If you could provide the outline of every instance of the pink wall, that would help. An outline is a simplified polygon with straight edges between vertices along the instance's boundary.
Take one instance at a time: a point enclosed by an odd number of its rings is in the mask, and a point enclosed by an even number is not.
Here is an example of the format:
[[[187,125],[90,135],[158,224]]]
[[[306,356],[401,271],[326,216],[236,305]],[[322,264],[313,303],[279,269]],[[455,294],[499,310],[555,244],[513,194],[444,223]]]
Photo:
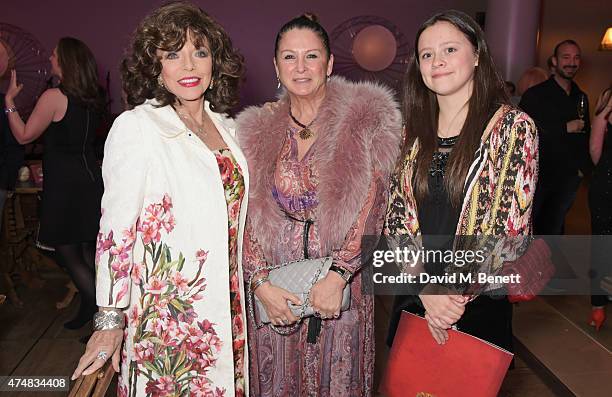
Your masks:
[[[329,32],[345,20],[362,15],[377,15],[388,19],[397,25],[411,41],[419,25],[434,12],[450,8],[460,9],[471,15],[487,9],[487,0],[431,0],[427,1],[407,0],[312,0],[308,2],[292,0],[238,0],[225,2],[195,1],[223,24],[247,60],[247,80],[242,90],[243,104],[254,104],[273,97],[275,90],[275,78],[271,61],[275,34],[283,22],[305,11],[314,11]],[[68,35],[82,39],[93,49],[102,71],[111,71],[113,110],[120,111],[118,65],[131,33],[144,15],[164,1],[158,0],[108,0],[104,1],[62,0],[49,1],[31,0],[2,1],[0,8],[0,21],[16,25],[32,33],[50,51],[60,37]],[[601,87],[609,82],[612,52],[597,52],[597,46],[605,28],[612,22],[612,8],[607,0],[543,0],[537,63],[543,67],[555,43],[567,37],[575,38],[583,47],[584,66],[576,78],[594,102]]]
[[[413,0],[311,0],[307,2],[303,0],[262,0],[206,1],[194,1],[219,21],[226,29],[246,59],[247,79],[242,92],[244,105],[257,103],[274,97],[276,84],[272,61],[274,39],[277,31],[284,22],[306,11],[317,13],[321,22],[330,33],[337,25],[355,16],[374,15],[386,18],[398,26],[403,33],[412,41],[417,28],[428,17],[435,12],[450,8],[460,9],[473,16],[478,11],[486,11],[487,0],[430,0],[426,2]],[[118,67],[124,48],[128,45],[130,35],[144,15],[164,1],[126,0],[87,1],[79,0],[57,0],[51,1],[29,0],[2,1],[0,8],[0,21],[19,26],[36,36],[50,52],[61,36],[73,36],[81,39],[89,45],[96,56],[101,70],[111,72],[113,111],[120,111],[120,82]]]

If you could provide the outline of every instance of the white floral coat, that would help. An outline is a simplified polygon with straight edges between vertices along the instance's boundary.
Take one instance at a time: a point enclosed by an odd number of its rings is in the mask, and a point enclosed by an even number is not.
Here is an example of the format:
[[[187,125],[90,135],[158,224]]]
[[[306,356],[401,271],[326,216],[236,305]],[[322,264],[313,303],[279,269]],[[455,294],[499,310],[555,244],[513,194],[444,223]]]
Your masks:
[[[99,306],[124,308],[127,318],[118,395],[157,396],[178,391],[178,395],[234,396],[234,372],[230,307],[228,233],[228,210],[218,164],[214,155],[181,121],[170,106],[155,107],[156,101],[147,102],[117,117],[106,142],[103,170],[105,188],[96,257],[97,271],[97,302]],[[233,120],[211,111],[207,101],[206,110],[241,168],[246,190],[249,184],[246,160],[235,141]],[[241,263],[242,242],[248,195],[245,191],[240,210],[238,248],[240,290],[244,292]],[[245,343],[244,376],[248,386],[248,349]],[[242,314],[246,313],[242,296]]]

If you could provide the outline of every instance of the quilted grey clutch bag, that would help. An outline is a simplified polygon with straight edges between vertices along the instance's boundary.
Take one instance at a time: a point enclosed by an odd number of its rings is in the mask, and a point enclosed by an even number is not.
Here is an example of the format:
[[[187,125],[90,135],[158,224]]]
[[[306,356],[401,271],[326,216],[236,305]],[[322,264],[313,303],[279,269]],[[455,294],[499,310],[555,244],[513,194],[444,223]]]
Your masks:
[[[289,306],[294,315],[300,319],[314,315],[314,310],[309,302],[309,296],[310,290],[314,284],[326,276],[331,266],[333,261],[331,257],[325,257],[321,258],[307,259],[290,262],[276,266],[265,267],[261,270],[269,270],[269,281],[274,285],[284,289],[296,295],[301,301],[303,305],[295,305],[289,302]],[[255,295],[254,298],[260,322],[264,324],[270,323],[266,312],[263,305]],[[348,310],[350,303],[350,285],[348,284],[344,287],[341,307],[341,311]]]

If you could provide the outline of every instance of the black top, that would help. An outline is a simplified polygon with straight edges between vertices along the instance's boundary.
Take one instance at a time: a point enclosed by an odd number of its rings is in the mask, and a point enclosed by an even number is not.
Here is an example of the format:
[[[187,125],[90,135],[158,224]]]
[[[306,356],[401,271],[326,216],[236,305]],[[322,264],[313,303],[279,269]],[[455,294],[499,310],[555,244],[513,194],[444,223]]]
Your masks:
[[[608,235],[612,234],[612,137],[612,125],[608,122],[606,135],[605,135],[600,159],[595,167],[589,189],[589,202],[591,217],[591,224],[592,234],[596,235],[600,235],[604,234]],[[609,262],[607,255],[604,255],[605,259],[602,263]]]
[[[67,109],[64,118],[57,122],[52,122],[44,133],[43,178],[43,194],[39,238],[40,243],[53,246],[90,241],[95,241],[98,231],[100,216],[100,203],[103,190],[101,171],[96,161],[94,150],[95,133],[101,121],[100,115],[74,98],[68,97]]]
[[[443,235],[454,236],[456,231],[459,217],[460,209],[452,206],[444,182],[444,177],[447,164],[450,155],[450,151],[454,145],[458,136],[448,138],[438,138],[438,145],[439,149],[434,154],[430,166],[428,178],[428,182],[429,194],[428,199],[417,203],[419,226],[423,235]]]
[[[603,176],[609,182],[607,183],[612,183],[610,180],[610,174],[612,170],[612,124],[608,122],[607,127],[607,131],[604,137],[604,141],[602,145],[602,150],[600,158],[594,170],[593,180]]]
[[[24,146],[17,142],[10,129],[7,116],[4,112],[5,105],[4,100],[4,94],[0,93],[0,180],[0,189],[5,190],[10,190],[14,189],[18,170],[22,165],[24,158]]]
[[[552,75],[548,80],[533,87],[526,91],[522,97],[519,105],[536,123],[538,130],[540,151],[539,164],[539,182],[548,185],[564,180],[568,177],[577,175],[579,169],[586,173],[591,164],[589,156],[588,145],[590,130],[588,96],[572,81],[569,96]],[[585,98],[585,133],[567,133],[566,122],[578,119],[578,105],[583,94]]]
[[[423,247],[427,250],[451,250],[458,223],[461,209],[452,206],[444,184],[444,178],[449,155],[457,137],[443,139],[438,137],[438,150],[433,156],[430,166],[428,182],[429,194],[426,200],[417,201],[419,225],[423,236]],[[487,296],[483,295],[467,304],[465,312],[457,324],[458,329],[512,351],[511,315],[512,311],[510,303],[505,299],[494,300]],[[391,346],[399,322],[401,311],[404,310],[424,316],[425,311],[419,299],[414,296],[396,296],[393,307],[387,342]],[[430,275],[440,275],[444,274],[446,266],[440,263],[426,263],[425,268]],[[417,286],[423,288],[426,283]]]
[[[428,178],[428,184],[429,194],[426,200],[417,201],[418,220],[423,239],[423,249],[428,250],[452,250],[453,243],[460,215],[460,208],[452,205],[444,183],[446,168],[451,151],[459,136],[447,138],[438,138],[438,149],[434,154],[430,166]],[[430,263],[425,268],[430,273],[439,274],[443,273],[443,265]]]
[[[45,182],[57,177],[60,182],[70,178],[71,176],[93,180],[97,179],[96,170],[99,174],[94,148],[94,142],[97,129],[101,122],[101,114],[91,110],[74,98],[68,97],[68,103],[66,113],[62,120],[50,124],[43,135],[44,143],[43,166],[44,170]]]

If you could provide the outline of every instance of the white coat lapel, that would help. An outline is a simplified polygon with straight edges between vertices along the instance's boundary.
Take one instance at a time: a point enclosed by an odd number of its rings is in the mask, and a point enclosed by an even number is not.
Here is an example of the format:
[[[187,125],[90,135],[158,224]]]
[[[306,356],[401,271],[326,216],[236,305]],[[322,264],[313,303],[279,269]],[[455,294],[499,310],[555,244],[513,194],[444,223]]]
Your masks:
[[[211,111],[209,102],[205,101],[205,109],[217,129],[228,146],[243,172],[246,186],[248,186],[247,162],[235,139],[235,124],[233,119],[225,117],[224,115]]]

